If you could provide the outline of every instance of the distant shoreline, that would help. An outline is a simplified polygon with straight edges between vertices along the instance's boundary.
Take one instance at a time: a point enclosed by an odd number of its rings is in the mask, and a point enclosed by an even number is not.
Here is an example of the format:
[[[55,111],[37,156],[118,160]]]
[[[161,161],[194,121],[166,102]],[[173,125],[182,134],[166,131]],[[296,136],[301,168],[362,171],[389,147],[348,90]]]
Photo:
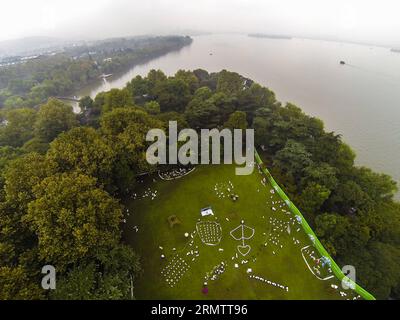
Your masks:
[[[283,35],[274,35],[258,33],[252,33],[247,35],[250,37],[261,38],[278,39],[288,39],[288,40],[292,39],[292,37]]]

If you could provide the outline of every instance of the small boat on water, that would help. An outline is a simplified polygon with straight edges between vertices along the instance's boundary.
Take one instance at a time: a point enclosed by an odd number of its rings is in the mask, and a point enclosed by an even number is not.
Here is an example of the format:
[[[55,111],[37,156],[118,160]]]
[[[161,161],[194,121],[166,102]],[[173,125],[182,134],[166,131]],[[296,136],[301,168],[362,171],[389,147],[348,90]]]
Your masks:
[[[341,60],[340,63],[341,65],[345,65],[346,64],[345,61]]]

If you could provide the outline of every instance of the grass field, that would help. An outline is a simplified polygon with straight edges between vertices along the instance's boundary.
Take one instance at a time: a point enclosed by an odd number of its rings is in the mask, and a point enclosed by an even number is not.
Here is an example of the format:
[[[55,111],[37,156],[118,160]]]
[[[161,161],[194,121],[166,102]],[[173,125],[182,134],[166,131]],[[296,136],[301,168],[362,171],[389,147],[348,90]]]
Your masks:
[[[277,194],[271,192],[271,186],[262,182],[263,176],[256,170],[250,176],[235,176],[234,166],[227,165],[198,166],[191,174],[171,181],[161,180],[157,175],[145,178],[142,184],[142,192],[135,197],[127,199],[125,204],[129,211],[125,214],[127,222],[124,226],[124,239],[140,254],[144,272],[137,281],[134,289],[136,298],[141,299],[354,299],[353,291],[341,289],[340,283],[329,271],[329,266],[322,266],[315,261],[320,257],[294,216],[290,214]],[[200,209],[211,206],[215,216],[201,217]],[[171,228],[167,218],[173,215],[177,217],[181,223]],[[235,201],[231,199],[230,193],[240,197]],[[208,292],[204,294],[203,287],[206,281]],[[207,245],[202,241],[209,242],[217,245]],[[336,285],[340,289],[335,289],[330,285]],[[346,296],[340,294],[341,290]]]

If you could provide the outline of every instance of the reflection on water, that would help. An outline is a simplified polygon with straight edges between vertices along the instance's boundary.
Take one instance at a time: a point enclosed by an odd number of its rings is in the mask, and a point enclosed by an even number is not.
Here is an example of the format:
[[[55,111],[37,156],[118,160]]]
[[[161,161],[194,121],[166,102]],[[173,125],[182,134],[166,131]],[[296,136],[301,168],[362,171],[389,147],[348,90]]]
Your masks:
[[[161,69],[168,74],[173,74],[179,69],[191,69],[202,68],[212,72],[226,69],[237,72],[275,90],[279,100],[292,102],[298,105],[307,113],[322,118],[328,129],[344,135],[344,140],[350,144],[357,153],[357,160],[359,164],[367,165],[377,171],[389,174],[399,181],[400,177],[399,161],[400,157],[400,54],[393,52],[386,48],[366,46],[344,43],[299,39],[281,39],[251,38],[244,35],[208,35],[194,37],[193,43],[189,46],[131,69],[123,75],[110,78],[104,83],[97,83],[79,92],[79,96],[89,95],[93,97],[99,92],[115,87],[121,88],[136,75],[145,75],[151,69]],[[341,60],[346,61],[345,65],[338,64]]]

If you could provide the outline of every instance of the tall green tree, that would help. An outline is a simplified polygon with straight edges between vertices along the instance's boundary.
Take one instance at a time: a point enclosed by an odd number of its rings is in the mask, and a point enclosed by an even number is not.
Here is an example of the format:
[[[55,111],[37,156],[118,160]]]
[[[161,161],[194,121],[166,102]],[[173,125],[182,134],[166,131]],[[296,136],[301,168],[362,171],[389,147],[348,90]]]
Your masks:
[[[230,72],[226,70],[222,70],[222,71],[218,73],[217,80],[217,90],[218,92],[222,92],[228,95],[235,95],[239,93],[243,88],[244,84],[244,80],[239,74],[234,72]]]
[[[246,113],[241,111],[236,111],[230,115],[228,119],[224,124],[224,127],[232,130],[235,129],[239,129],[246,130],[248,125],[246,117]]]
[[[218,125],[219,121],[218,109],[212,102],[210,99],[204,100],[197,98],[190,101],[186,109],[185,113],[185,117],[190,126],[194,128],[214,128]]]
[[[25,220],[31,224],[31,228],[38,235],[38,244],[39,256],[48,263],[52,264],[61,271],[68,266],[94,255],[101,250],[110,249],[118,243],[120,236],[119,226],[122,216],[121,208],[116,200],[96,185],[96,179],[76,172],[53,175],[45,179],[34,188],[35,200],[29,203],[29,208]]]
[[[21,108],[5,112],[3,116],[3,122],[0,126],[0,146],[4,146],[21,147],[22,145],[33,137],[33,126],[35,122],[36,116],[36,111],[32,109]]]
[[[278,167],[297,178],[301,177],[302,173],[306,168],[312,164],[311,155],[306,149],[304,145],[300,143],[293,140],[288,140],[284,148],[277,152],[274,159],[274,165]]]
[[[158,103],[160,104],[161,110],[162,112],[175,111],[179,112],[183,112],[185,108],[191,97],[189,84],[183,80],[178,78],[169,78],[165,80],[157,82],[154,88],[154,94]]]
[[[100,122],[101,124],[100,131],[107,140],[108,144],[112,146],[116,154],[115,169],[114,176],[116,177],[115,182],[120,190],[125,190],[132,187],[135,183],[134,176],[141,173],[157,169],[148,163],[145,156],[147,148],[150,143],[144,140],[149,130],[155,128],[163,128],[163,122],[141,110],[133,108],[119,108],[103,115]]]
[[[76,171],[97,178],[100,183],[106,184],[110,184],[112,180],[114,164],[116,154],[112,145],[108,144],[106,139],[101,136],[95,129],[88,127],[77,127],[59,135],[51,144],[51,146],[46,157],[56,164],[59,172],[65,172]]]
[[[102,112],[104,113],[109,112],[116,108],[126,107],[131,106],[133,106],[133,99],[130,93],[127,89],[111,89],[110,91],[105,94],[104,103],[102,107]]]
[[[29,276],[26,270],[21,267],[8,267],[0,266],[0,300],[36,300],[44,298],[44,294],[42,289],[38,285],[38,281],[35,283]]]
[[[34,125],[35,131],[36,136],[44,141],[51,142],[59,133],[67,131],[78,124],[75,114],[74,114],[71,106],[67,105],[60,101],[55,99],[50,99],[47,103],[41,106],[39,111]]]
[[[191,94],[195,94],[194,93],[199,87],[199,81],[198,79],[192,71],[180,70],[178,70],[175,75],[175,78],[183,80],[188,86]]]
[[[145,103],[144,108],[144,110],[148,113],[152,115],[156,115],[160,113],[160,106],[158,102],[154,101],[150,101],[150,102]]]
[[[138,256],[133,252],[131,248],[123,245],[119,245],[110,250],[102,252],[95,257],[87,264],[82,264],[70,270],[63,278],[58,281],[56,290],[51,293],[51,299],[73,300],[80,299],[88,300],[95,299],[107,300],[120,299],[133,299],[132,292],[136,277],[140,274],[141,270]]]
[[[307,217],[313,217],[318,211],[327,199],[329,198],[331,191],[327,188],[318,184],[314,182],[309,184],[308,184],[302,192],[300,198],[299,205],[302,210],[303,214],[307,213]]]

